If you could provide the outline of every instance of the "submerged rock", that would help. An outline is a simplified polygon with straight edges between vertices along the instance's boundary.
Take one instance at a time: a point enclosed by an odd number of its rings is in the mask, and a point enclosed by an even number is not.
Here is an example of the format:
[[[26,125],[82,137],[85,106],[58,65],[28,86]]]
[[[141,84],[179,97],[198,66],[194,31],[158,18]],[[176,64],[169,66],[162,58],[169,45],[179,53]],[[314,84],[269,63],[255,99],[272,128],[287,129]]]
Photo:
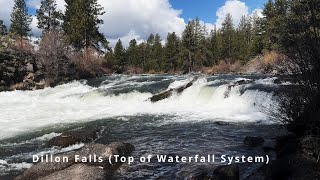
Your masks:
[[[252,147],[256,147],[260,146],[264,144],[264,139],[261,137],[255,137],[247,136],[246,138],[245,136],[244,143],[246,145]]]
[[[66,147],[79,143],[85,143],[94,141],[98,136],[98,132],[99,134],[100,130],[82,130],[78,131],[71,131],[64,133],[59,136],[53,138],[49,140],[48,145],[50,147],[56,146],[59,147]]]
[[[52,160],[58,157],[62,159],[67,157],[68,161],[55,162],[40,162],[36,164],[29,169],[25,171],[22,175],[17,177],[16,180],[23,180],[46,179],[69,179],[74,177],[74,179],[85,179],[90,176],[89,180],[101,179],[106,179],[106,177],[112,177],[113,173],[122,165],[120,162],[111,164],[108,162],[110,155],[114,161],[114,155],[127,156],[134,150],[134,146],[128,143],[122,143],[116,142],[108,145],[98,144],[89,144],[85,146],[79,151],[62,154],[53,156]],[[100,157],[102,161],[98,161]]]
[[[187,178],[184,179],[188,180],[201,180],[208,179],[208,173],[205,169],[201,168],[197,168],[195,169],[189,174]]]
[[[239,180],[239,169],[238,165],[233,164],[231,165],[226,165],[220,166],[215,169],[213,173],[213,177],[209,179],[216,180],[226,180],[224,179],[231,180]]]

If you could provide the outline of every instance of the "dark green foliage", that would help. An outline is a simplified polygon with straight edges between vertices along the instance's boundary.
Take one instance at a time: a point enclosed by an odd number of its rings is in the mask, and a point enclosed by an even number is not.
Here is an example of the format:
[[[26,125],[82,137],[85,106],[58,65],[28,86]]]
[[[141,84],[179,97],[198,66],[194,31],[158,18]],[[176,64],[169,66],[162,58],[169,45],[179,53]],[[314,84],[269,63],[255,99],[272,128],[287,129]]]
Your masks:
[[[36,15],[38,20],[38,28],[43,30],[46,31],[52,30],[57,28],[60,27],[61,23],[62,17],[63,16],[61,12],[57,11],[56,7],[57,7],[56,1],[54,0],[44,0],[42,1],[41,2],[41,8],[36,11]]]
[[[97,5],[97,0],[66,0],[66,10],[65,14],[64,19],[63,29],[67,37],[68,42],[78,49],[86,49],[90,47],[99,48],[99,43],[105,41],[104,35],[98,31],[99,25],[103,24],[102,20],[98,18],[98,16],[104,14],[103,9],[98,3]]]
[[[231,14],[227,14],[225,19],[222,25],[221,31],[222,41],[223,42],[221,51],[222,55],[228,63],[234,62],[235,58],[235,31]]]
[[[289,125],[289,129],[295,132],[299,135],[303,135],[307,134],[318,135],[320,134],[320,123],[319,119],[320,107],[320,40],[320,5],[318,0],[270,0],[266,5],[264,11],[268,37],[270,37],[268,40],[271,48],[277,48],[282,51],[285,52],[292,61],[298,68],[296,81],[300,82],[300,86],[296,88],[294,92],[289,92],[289,96],[283,101],[283,109],[288,116],[285,120]]]
[[[137,42],[134,38],[133,40],[130,41],[128,49],[127,48],[127,53],[128,65],[134,67],[140,67],[141,65],[139,55],[139,50]]]
[[[201,26],[200,21],[197,17],[196,20],[191,20],[186,27],[182,35],[182,53],[183,57],[182,58],[186,60],[184,63],[184,69],[186,72],[190,72],[194,70],[194,68],[199,68],[201,65],[201,61],[204,58],[200,56],[204,55],[200,51],[204,50],[205,44],[204,46],[205,40],[206,30],[204,26]]]
[[[154,41],[153,47],[152,50],[152,60],[153,58],[155,62],[154,67],[154,69],[159,72],[163,71],[164,67],[164,51],[161,43],[161,39],[159,35],[160,34],[156,34]]]
[[[175,71],[179,69],[179,64],[180,56],[179,58],[180,43],[179,39],[176,35],[175,33],[168,33],[166,45],[164,48],[165,50],[164,56],[165,54],[165,63],[164,68],[165,72],[169,72],[171,70]]]
[[[126,52],[124,48],[121,40],[119,39],[115,46],[114,51],[114,55],[115,61],[113,62],[113,66],[117,72],[118,73],[122,73],[124,71],[126,64],[127,66],[126,56]]]
[[[10,33],[11,33],[15,34],[21,38],[24,37],[26,37],[31,30],[30,25],[30,24],[32,20],[31,16],[28,15],[28,10],[26,6],[26,4],[24,0],[14,0],[15,3],[13,9],[11,16],[11,20]]]
[[[0,35],[6,35],[7,33],[7,28],[4,24],[3,20],[0,20]]]

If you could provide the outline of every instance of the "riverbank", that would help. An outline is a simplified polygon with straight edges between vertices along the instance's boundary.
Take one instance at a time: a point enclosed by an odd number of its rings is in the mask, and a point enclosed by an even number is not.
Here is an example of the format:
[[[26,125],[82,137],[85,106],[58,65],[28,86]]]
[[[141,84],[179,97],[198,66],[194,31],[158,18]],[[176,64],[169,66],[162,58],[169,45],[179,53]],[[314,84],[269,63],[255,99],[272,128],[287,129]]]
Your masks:
[[[84,60],[82,56],[80,55],[69,53],[70,55],[64,55],[56,59],[47,59],[51,57],[42,58],[41,52],[37,52],[30,50],[16,50],[9,49],[0,52],[0,72],[1,76],[0,83],[0,91],[25,90],[35,90],[58,85],[69,82],[73,80],[85,79],[104,76],[102,75],[112,75],[113,70],[107,68],[107,63],[102,61],[100,58],[95,55],[90,55],[91,60]],[[239,75],[243,74],[252,75],[275,75],[290,74],[294,73],[286,57],[276,52],[272,51],[263,54],[254,58],[246,64],[242,65],[239,61],[233,64],[228,64],[223,61],[212,67],[206,67],[195,69],[194,72],[207,75],[218,74],[230,74]],[[183,71],[177,71],[161,72],[151,71],[145,72],[141,69],[132,67],[126,67],[122,73],[129,75],[139,75],[136,73],[157,74],[173,74],[180,75],[184,73]]]

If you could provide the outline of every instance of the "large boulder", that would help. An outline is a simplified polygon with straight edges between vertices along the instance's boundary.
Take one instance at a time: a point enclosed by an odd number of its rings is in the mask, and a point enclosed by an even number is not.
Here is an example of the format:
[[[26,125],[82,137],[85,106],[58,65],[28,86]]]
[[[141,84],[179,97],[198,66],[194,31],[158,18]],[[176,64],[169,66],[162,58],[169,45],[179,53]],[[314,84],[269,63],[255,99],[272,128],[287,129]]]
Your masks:
[[[60,157],[59,158],[67,157],[69,161],[67,162],[41,162],[34,165],[29,169],[28,169],[21,175],[14,179],[17,180],[35,180],[41,177],[44,177],[52,173],[60,171],[67,168],[72,165],[75,164],[75,155],[78,153],[74,152],[71,152],[73,153],[69,153],[61,155],[56,155],[52,158]]]
[[[56,146],[59,147],[66,147],[79,143],[85,143],[94,141],[98,136],[98,132],[99,134],[100,130],[79,130],[77,131],[72,131],[66,132],[60,135],[49,140],[48,145],[50,147]]]
[[[56,172],[44,177],[38,179],[41,180],[103,180],[107,179],[107,175],[105,171],[104,171],[102,167],[90,166],[83,164],[75,164],[61,171]]]
[[[215,169],[213,173],[213,177],[209,179],[216,180],[226,180],[224,179],[231,180],[239,180],[240,175],[239,174],[239,169],[238,165],[234,164],[230,165],[226,165],[220,166]]]
[[[134,150],[134,146],[128,143],[122,143],[116,142],[108,145],[98,144],[89,144],[85,146],[79,151],[62,154],[53,156],[53,160],[54,159],[59,156],[61,160],[63,157],[67,157],[68,161],[54,162],[40,162],[36,164],[29,169],[25,171],[22,175],[17,177],[16,180],[33,180],[41,178],[46,179],[55,179],[54,176],[58,179],[67,179],[74,176],[79,179],[86,177],[90,175],[94,175],[91,179],[99,179],[103,174],[107,177],[111,177],[116,170],[122,165],[121,162],[110,164],[109,159],[110,155],[112,160],[114,163],[114,155],[125,156],[129,156],[132,151]],[[100,157],[103,161],[100,163],[98,157]],[[103,169],[104,173],[96,168],[98,168]],[[98,158],[94,159],[94,154]],[[90,167],[94,165],[94,168]]]

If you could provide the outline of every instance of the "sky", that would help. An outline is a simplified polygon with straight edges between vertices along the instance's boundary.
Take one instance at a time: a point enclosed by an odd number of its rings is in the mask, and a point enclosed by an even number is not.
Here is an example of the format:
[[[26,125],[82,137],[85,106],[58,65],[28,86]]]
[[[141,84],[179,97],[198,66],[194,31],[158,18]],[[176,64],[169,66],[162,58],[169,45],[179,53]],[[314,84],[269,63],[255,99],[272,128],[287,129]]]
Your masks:
[[[104,20],[104,24],[100,26],[100,30],[106,37],[110,41],[112,46],[115,44],[118,39],[122,40],[126,46],[131,39],[135,38],[140,42],[146,40],[151,33],[159,33],[162,39],[166,38],[168,32],[175,32],[179,35],[181,35],[188,21],[197,17],[205,24],[208,30],[213,29],[215,25],[218,29],[221,25],[227,13],[231,13],[235,25],[239,24],[240,18],[244,15],[251,15],[255,13],[261,16],[261,11],[266,0],[98,0],[98,3],[103,7],[106,13],[100,17]],[[35,10],[40,7],[41,0],[26,0],[29,12],[33,19],[31,26],[33,36],[38,36],[42,33],[37,27],[37,21],[35,17]],[[10,15],[15,0],[0,0],[0,19],[4,20],[5,23],[8,27],[10,24]],[[65,8],[65,4],[64,0],[56,0],[58,9],[64,12]]]

